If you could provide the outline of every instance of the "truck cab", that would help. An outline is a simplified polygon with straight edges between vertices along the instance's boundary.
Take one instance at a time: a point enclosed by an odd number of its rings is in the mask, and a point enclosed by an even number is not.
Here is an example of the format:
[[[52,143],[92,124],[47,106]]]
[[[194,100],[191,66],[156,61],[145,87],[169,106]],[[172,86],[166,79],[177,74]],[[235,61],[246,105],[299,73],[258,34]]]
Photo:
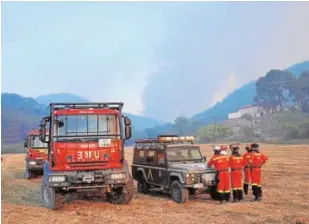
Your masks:
[[[81,195],[105,199],[115,204],[127,204],[132,200],[133,194],[133,180],[129,172],[128,164],[124,157],[124,145],[125,141],[131,138],[131,120],[127,117],[122,116],[123,103],[52,103],[50,106],[50,113],[48,117],[43,117],[40,126],[40,137],[42,141],[48,143],[48,159],[44,165],[44,174],[41,187],[41,201],[44,206],[50,209],[56,209],[61,207],[64,203],[65,198]],[[49,138],[45,135],[47,125],[49,125]]]
[[[175,202],[179,203],[183,203],[188,200],[190,195],[194,195],[198,194],[207,193],[213,194],[216,190],[217,179],[216,176],[216,171],[212,168],[207,168],[206,164],[207,160],[202,154],[199,146],[194,144],[194,136],[161,135],[156,138],[146,139],[136,139],[135,142],[132,169],[133,178],[137,181],[137,188],[138,192],[147,194],[151,191],[160,191],[168,193]]]
[[[41,141],[39,136],[40,134],[39,130],[31,130],[28,134],[26,138],[24,143],[24,147],[27,148],[25,161],[26,163],[25,175],[26,179],[29,179],[34,178],[38,175],[42,175],[43,173],[43,167],[44,163],[47,159],[48,149],[48,144]]]

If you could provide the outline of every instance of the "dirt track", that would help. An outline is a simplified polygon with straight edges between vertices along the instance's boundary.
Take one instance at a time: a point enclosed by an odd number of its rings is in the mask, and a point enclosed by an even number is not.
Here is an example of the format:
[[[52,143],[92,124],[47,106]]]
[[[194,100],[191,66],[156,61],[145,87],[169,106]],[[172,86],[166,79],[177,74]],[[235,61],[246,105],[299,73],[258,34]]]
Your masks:
[[[51,211],[41,207],[39,200],[39,191],[40,179],[28,181],[23,178],[24,168],[24,154],[4,155],[2,165],[2,223],[32,223],[101,223],[170,223],[295,223],[298,218],[304,223],[309,223],[309,196],[308,192],[309,186],[309,146],[265,146],[261,149],[271,158],[264,168],[263,184],[264,198],[262,202],[251,202],[252,196],[247,196],[244,203],[231,203],[220,205],[216,201],[211,201],[208,195],[199,196],[182,205],[176,204],[166,196],[147,196],[139,194],[133,200],[130,205],[124,206],[112,205],[106,202],[75,201],[66,205],[60,211]],[[203,145],[205,156],[211,156],[212,153],[209,146]],[[127,148],[126,153],[127,158],[131,163],[132,157],[132,150]]]

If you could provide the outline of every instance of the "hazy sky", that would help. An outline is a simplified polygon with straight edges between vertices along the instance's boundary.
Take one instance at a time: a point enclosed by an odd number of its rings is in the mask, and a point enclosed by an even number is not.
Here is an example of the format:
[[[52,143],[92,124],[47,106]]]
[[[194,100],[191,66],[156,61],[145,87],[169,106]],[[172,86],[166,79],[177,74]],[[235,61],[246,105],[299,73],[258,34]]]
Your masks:
[[[171,3],[159,2],[154,3],[146,2],[35,2],[2,2],[2,92],[11,92],[34,97],[45,94],[63,92],[76,94],[94,101],[124,101],[125,111],[170,121],[179,115],[190,116],[207,108],[238,87],[265,74],[270,68],[285,68],[293,64],[309,59],[309,2],[186,2]]]

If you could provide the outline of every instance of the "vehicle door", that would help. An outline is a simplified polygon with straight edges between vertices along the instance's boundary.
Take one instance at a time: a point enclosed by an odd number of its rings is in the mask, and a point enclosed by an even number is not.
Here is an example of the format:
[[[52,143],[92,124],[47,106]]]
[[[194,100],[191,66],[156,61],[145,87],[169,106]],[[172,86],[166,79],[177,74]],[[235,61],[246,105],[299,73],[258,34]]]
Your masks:
[[[155,165],[157,168],[157,172],[154,173],[158,176],[156,176],[156,183],[161,186],[168,186],[168,179],[169,173],[167,169],[167,163],[165,154],[164,150],[159,150],[155,152],[157,153],[156,158]]]
[[[158,172],[157,168],[155,165],[156,158],[156,154],[155,150],[147,150],[146,152],[145,150],[146,158],[145,165],[144,167],[147,180],[148,183],[155,184],[155,185],[157,184]]]

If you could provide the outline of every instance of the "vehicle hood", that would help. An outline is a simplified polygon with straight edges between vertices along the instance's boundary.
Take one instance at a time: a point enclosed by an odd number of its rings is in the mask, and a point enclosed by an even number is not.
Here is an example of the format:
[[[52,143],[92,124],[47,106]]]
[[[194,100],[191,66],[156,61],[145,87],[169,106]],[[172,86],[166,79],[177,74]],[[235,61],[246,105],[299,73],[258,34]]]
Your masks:
[[[212,169],[211,168],[207,168],[206,164],[204,163],[196,163],[184,164],[180,164],[176,163],[178,164],[173,163],[175,164],[170,164],[170,168],[177,169],[179,169],[189,171],[206,171],[204,170],[212,171]]]

